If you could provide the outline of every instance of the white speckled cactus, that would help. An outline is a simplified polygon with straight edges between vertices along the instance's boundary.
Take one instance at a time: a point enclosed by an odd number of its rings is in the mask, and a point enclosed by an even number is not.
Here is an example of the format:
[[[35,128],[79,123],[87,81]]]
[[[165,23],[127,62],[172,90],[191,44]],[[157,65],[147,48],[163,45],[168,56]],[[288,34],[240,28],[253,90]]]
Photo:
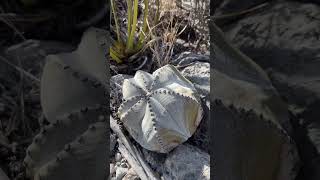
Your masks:
[[[133,78],[125,80],[123,86],[123,95],[124,101],[119,108],[118,113],[121,120],[128,131],[131,135],[140,145],[149,150],[163,153],[167,153],[183,142],[190,138],[195,131],[201,120],[203,115],[203,111],[200,100],[196,90],[191,82],[182,76],[178,70],[173,66],[167,65],[155,71],[152,75],[142,71],[138,71]]]
[[[26,168],[28,177],[34,180],[63,180],[61,179],[76,180],[103,179],[105,175],[105,167],[108,149],[107,144],[108,140],[106,119],[107,117],[105,93],[107,87],[106,78],[106,74],[107,70],[105,54],[107,50],[107,42],[100,42],[100,40],[107,41],[107,32],[97,29],[91,28],[84,34],[78,49],[70,53],[63,53],[55,55],[51,55],[46,58],[47,62],[44,68],[41,81],[41,103],[44,114],[50,124],[42,127],[40,133],[36,135],[32,143],[27,150],[27,154],[24,161]]]
[[[214,75],[214,81],[215,85],[211,99],[214,118],[212,127],[213,137],[212,152],[215,159],[215,169],[214,178],[221,180],[239,179],[254,180],[295,180],[298,173],[300,163],[298,151],[295,143],[290,135],[292,130],[288,112],[287,104],[283,101],[274,87],[265,71],[251,59],[232,46],[227,40],[220,29],[215,24],[211,22],[210,27],[211,34],[214,34],[210,40],[211,47],[214,53],[211,57],[215,67],[210,70]]]

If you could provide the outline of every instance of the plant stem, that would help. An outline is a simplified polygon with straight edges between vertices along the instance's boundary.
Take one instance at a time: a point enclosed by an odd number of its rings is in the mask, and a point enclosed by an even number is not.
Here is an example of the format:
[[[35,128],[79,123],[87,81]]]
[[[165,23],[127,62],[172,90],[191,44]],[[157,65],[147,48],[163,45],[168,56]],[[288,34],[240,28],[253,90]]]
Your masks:
[[[127,11],[128,15],[128,22],[127,20],[128,27],[127,32],[128,36],[129,36],[131,32],[132,18],[132,0],[127,0],[127,2],[128,10],[127,8],[128,13]]]
[[[148,0],[144,0],[145,7],[144,12],[143,28],[142,32],[140,33],[139,42],[138,46],[137,46],[139,50],[141,48],[146,39],[145,33],[146,34],[148,30],[147,19],[148,21],[149,7],[149,2]]]
[[[122,60],[118,57],[120,56],[111,46],[110,50],[110,54],[111,58],[117,62],[118,63],[122,63]]]
[[[157,25],[159,20],[160,13],[161,3],[160,5],[160,0],[156,0],[156,3],[157,9],[154,21],[155,24],[153,25]]]
[[[111,3],[112,11],[114,15],[114,19],[116,28],[117,37],[119,44],[121,42],[120,31],[119,26],[117,21],[118,21],[116,10],[115,3],[114,5],[114,0],[111,0]]]
[[[137,24],[138,12],[138,0],[134,0],[134,7],[133,16],[132,27],[131,32],[129,36],[129,38],[127,44],[127,52],[131,52],[132,51],[134,38],[135,33]]]

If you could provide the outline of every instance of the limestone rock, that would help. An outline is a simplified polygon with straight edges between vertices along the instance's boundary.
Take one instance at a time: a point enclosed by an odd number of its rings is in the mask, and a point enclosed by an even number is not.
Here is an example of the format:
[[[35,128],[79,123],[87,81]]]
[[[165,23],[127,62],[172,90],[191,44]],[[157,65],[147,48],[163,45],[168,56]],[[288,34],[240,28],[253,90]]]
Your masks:
[[[210,180],[210,156],[206,153],[195,147],[190,145],[181,145],[170,153],[168,157],[167,157],[163,166],[163,178],[166,179],[178,180],[182,179],[187,180]]]

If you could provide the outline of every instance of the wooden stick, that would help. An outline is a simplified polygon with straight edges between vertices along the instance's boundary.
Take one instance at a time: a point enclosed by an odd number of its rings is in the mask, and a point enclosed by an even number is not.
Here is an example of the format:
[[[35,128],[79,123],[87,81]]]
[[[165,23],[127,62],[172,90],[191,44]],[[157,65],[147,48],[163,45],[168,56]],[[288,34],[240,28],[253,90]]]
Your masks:
[[[158,179],[156,174],[145,161],[142,156],[142,154],[135,145],[133,145],[130,141],[123,133],[119,126],[114,119],[110,116],[110,125],[111,129],[115,132],[119,139],[118,141],[119,145],[119,150],[121,153],[128,161],[132,166],[132,167],[137,173],[142,180],[160,180]]]

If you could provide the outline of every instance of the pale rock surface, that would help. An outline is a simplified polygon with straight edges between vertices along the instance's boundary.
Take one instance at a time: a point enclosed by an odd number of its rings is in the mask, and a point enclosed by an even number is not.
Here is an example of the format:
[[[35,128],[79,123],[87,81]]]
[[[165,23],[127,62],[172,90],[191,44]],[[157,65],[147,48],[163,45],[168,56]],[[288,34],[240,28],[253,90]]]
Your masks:
[[[164,179],[177,180],[183,179],[184,180],[210,180],[210,156],[206,153],[196,147],[189,145],[182,145],[177,148],[167,157],[163,166],[164,170],[164,174],[163,175]]]

